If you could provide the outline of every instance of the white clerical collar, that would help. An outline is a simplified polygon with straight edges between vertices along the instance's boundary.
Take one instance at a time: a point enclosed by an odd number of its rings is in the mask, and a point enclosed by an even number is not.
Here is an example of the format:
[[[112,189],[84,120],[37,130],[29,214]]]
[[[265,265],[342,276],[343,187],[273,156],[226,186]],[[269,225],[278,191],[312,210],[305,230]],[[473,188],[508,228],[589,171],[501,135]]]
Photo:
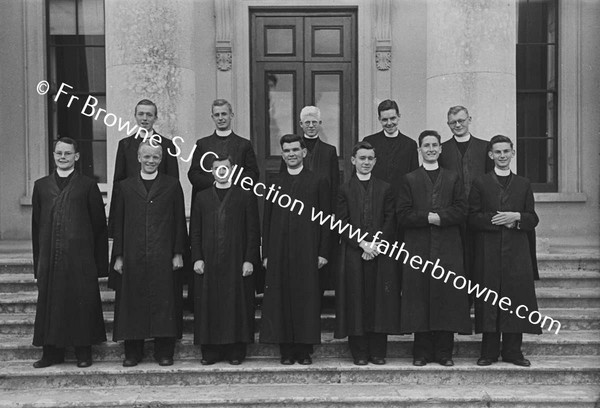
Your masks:
[[[439,165],[437,161],[435,163],[431,163],[423,162],[423,166],[425,170],[429,171],[433,171],[438,169],[439,167]]]
[[[356,172],[356,174],[357,178],[361,181],[366,181],[370,180],[371,176],[371,173],[365,174],[367,175]]]
[[[397,129],[394,133],[390,134],[388,134],[384,129],[384,132],[383,132],[386,137],[391,138],[397,137],[399,134],[399,130]]]
[[[458,136],[454,135],[455,140],[459,143],[462,143],[467,142],[470,140],[471,136],[471,134],[469,133],[463,136]]]
[[[508,176],[511,174],[511,170],[509,169],[500,169],[496,167],[494,167],[494,171],[497,176],[504,176],[502,177]]]
[[[64,170],[57,168],[56,171],[58,175],[58,176],[63,178],[67,177],[74,171],[74,167],[69,170]]]
[[[290,169],[288,166],[287,170],[290,175],[299,175],[303,168],[303,165],[301,165],[301,166],[295,169]]]
[[[312,137],[305,134],[304,133],[304,138],[307,139],[314,140],[312,139],[317,139],[319,135],[318,134]]]
[[[232,133],[232,130],[230,129],[226,131],[223,131],[216,129],[216,132],[217,136],[223,137],[227,137],[228,136]]]
[[[142,180],[155,180],[158,174],[158,170],[157,170],[153,173],[149,174],[142,171],[140,173]]]
[[[215,187],[218,189],[227,189],[231,187],[232,183],[231,181],[227,181],[226,183],[219,183],[215,181]]]

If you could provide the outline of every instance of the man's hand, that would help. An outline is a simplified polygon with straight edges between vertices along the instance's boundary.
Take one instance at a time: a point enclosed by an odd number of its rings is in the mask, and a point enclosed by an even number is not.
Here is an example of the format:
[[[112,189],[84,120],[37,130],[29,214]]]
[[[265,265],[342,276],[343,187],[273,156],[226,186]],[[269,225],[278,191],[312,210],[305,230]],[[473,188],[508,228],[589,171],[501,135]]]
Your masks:
[[[269,258],[264,258],[263,261],[263,266],[266,270],[267,266],[267,259]]]
[[[253,264],[247,261],[243,263],[242,272],[242,276],[245,277],[249,276],[253,274]]]
[[[175,254],[172,260],[173,270],[174,271],[183,267],[183,259],[182,254]]]
[[[120,274],[124,273],[123,272],[123,257],[121,256],[117,256],[115,260],[114,268],[113,269]]]
[[[194,263],[194,267],[193,268],[195,273],[200,275],[204,274],[204,269],[205,265],[203,260],[199,260]]]
[[[440,226],[441,224],[441,220],[438,214],[436,213],[429,212],[428,216],[428,220],[429,224]]]
[[[379,256],[380,252],[378,249],[378,245],[376,241],[370,242],[365,241],[361,241],[360,245],[359,246],[364,252],[373,257]]]
[[[324,258],[319,256],[318,259],[318,269],[320,269],[328,263],[328,260]]]
[[[374,259],[376,257],[372,255],[371,255],[366,252],[363,252],[361,256],[363,260],[369,261]]]
[[[497,211],[497,214],[492,217],[491,221],[493,225],[504,225],[508,227],[512,224],[514,224],[521,219],[521,214],[518,212],[503,212]]]

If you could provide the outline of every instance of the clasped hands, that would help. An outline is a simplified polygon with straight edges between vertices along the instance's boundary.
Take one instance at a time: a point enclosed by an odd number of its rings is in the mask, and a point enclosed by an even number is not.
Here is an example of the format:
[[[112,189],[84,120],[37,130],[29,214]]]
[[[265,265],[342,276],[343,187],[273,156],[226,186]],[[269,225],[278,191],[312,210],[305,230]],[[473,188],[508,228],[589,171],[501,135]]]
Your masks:
[[[374,258],[380,254],[380,252],[378,248],[379,244],[379,242],[375,241],[375,240],[371,242],[365,241],[364,240],[359,243],[359,247],[363,250],[363,252],[361,256],[363,260],[369,261],[374,259]]]
[[[491,223],[494,225],[502,225],[509,229],[517,227],[517,222],[519,222],[521,218],[521,214],[518,212],[505,212],[497,211],[496,215],[492,216]]]
[[[245,261],[242,266],[242,275],[243,277],[247,277],[253,274],[253,264],[249,262]],[[204,274],[205,264],[203,260],[199,260],[194,263],[194,271],[195,273],[200,275]]]

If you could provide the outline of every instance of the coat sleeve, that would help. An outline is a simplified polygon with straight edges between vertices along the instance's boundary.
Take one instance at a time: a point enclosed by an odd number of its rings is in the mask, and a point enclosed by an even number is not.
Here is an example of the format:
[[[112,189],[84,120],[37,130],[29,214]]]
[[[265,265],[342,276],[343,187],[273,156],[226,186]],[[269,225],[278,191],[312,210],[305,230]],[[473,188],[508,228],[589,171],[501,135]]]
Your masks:
[[[201,203],[198,197],[198,193],[197,192],[195,199],[191,201],[194,203],[191,211],[190,226],[190,236],[191,248],[192,264],[199,260],[204,260],[204,257],[202,249],[202,218]]]
[[[322,210],[324,214],[332,214],[330,191],[329,182],[324,178],[320,176],[318,184],[318,202],[319,206],[318,210]],[[329,255],[331,244],[331,231],[328,224],[324,223],[320,228],[319,247],[318,255],[330,261]]]
[[[183,191],[180,182],[177,180],[175,195],[173,212],[175,225],[174,226],[174,236],[173,255],[178,254],[184,254],[187,241],[187,230],[185,212],[185,208]]]
[[[41,206],[41,202],[38,183],[36,182],[34,186],[32,197],[32,242],[33,254],[34,270],[33,268],[34,278],[38,279],[37,278],[37,267],[39,259],[39,242],[40,224]]]
[[[246,176],[251,177],[254,183],[258,182],[260,173],[259,170],[255,153],[250,142],[248,142],[244,154],[244,161],[243,165],[244,167],[244,171],[243,175]]]
[[[418,149],[417,143],[414,140],[410,139],[410,147],[409,145],[410,151],[410,166],[409,173],[419,168]]]
[[[342,187],[338,190],[337,197],[337,202],[336,207],[335,218],[341,222],[341,229],[345,225],[350,223],[350,212],[348,199],[347,194],[348,192],[346,188]],[[341,236],[342,240],[352,247],[357,248],[359,247],[359,241],[355,238],[350,238],[349,228],[345,228]],[[358,227],[354,226],[353,225],[353,229]]]
[[[88,193],[88,211],[92,227],[94,239],[94,254],[97,270],[99,277],[104,277],[108,276],[109,269],[108,246],[108,232],[105,211],[102,196],[96,183],[90,183],[90,189]]]
[[[468,212],[468,205],[464,190],[464,185],[457,176],[454,181],[452,192],[452,202],[450,206],[442,209],[437,212],[440,218],[440,224],[442,227],[455,225],[459,225],[466,221],[466,219]]]
[[[404,176],[400,184],[396,204],[396,212],[398,220],[398,224],[402,227],[407,228],[425,227],[429,225],[428,216],[428,211],[420,210],[416,209],[414,206],[412,189],[409,180]]]
[[[114,186],[113,200],[114,204],[112,211],[114,210],[113,227],[113,236],[112,257],[123,256],[123,252],[124,244],[123,246],[124,234],[124,221],[125,217],[124,215],[125,207],[123,194],[121,184],[121,182],[116,182]]]
[[[165,160],[166,168],[166,174],[175,178],[179,181],[179,167],[177,157],[169,153],[169,150],[174,151],[175,147],[172,140],[168,139],[163,136],[163,160]]]
[[[270,230],[271,220],[273,205],[271,201],[265,200],[264,204],[263,217],[263,230],[261,250],[262,250],[262,259],[267,258],[269,254],[268,254],[270,234]]]
[[[334,146],[330,151],[329,163],[330,167],[329,171],[330,175],[330,195],[332,202],[334,205],[337,196],[337,192],[339,187],[339,171],[338,162],[337,151]],[[331,211],[334,211],[333,205],[332,206]]]
[[[384,218],[382,230],[383,235],[385,239],[391,242],[395,234],[396,228],[396,224],[395,203],[394,196],[392,191],[391,186],[387,186],[384,195]]]
[[[196,148],[195,148],[191,164],[188,173],[188,177],[195,191],[200,191],[205,189],[211,187],[214,181],[214,178],[210,172],[206,172],[202,169],[200,161],[202,157],[206,152],[203,149],[202,144],[200,139],[196,143]]]
[[[117,195],[119,191],[116,186],[121,181],[127,178],[126,169],[126,162],[124,140],[126,139],[119,140],[115,163],[115,167],[113,179],[113,187],[109,207],[108,230],[108,237],[113,238],[114,236],[114,224],[115,204],[118,199]]]
[[[533,231],[538,224],[539,223],[539,219],[535,211],[535,207],[534,196],[530,185],[528,182],[527,187],[525,205],[525,209],[521,213],[521,220],[519,224],[519,229],[527,231]]]
[[[248,194],[246,199],[245,218],[246,226],[246,247],[244,260],[256,265],[260,262],[260,230],[258,209],[257,200],[254,194]]]
[[[483,212],[482,198],[483,194],[482,187],[479,182],[475,181],[472,186],[469,197],[469,204],[468,227],[474,231],[499,231],[502,227],[492,224],[491,220],[494,215],[493,212]]]

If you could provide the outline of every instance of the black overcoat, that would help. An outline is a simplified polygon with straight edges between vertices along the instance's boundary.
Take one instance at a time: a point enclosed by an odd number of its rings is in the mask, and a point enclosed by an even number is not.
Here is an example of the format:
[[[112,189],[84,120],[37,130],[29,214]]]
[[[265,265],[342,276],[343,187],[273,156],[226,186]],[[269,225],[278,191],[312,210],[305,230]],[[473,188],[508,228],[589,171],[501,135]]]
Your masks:
[[[193,262],[203,260],[205,264],[204,274],[195,276],[195,299],[194,340],[195,344],[228,344],[241,342],[250,343],[254,341],[254,291],[253,276],[242,277],[242,267],[244,262],[251,262],[256,270],[260,264],[260,230],[257,200],[254,194],[232,185],[221,202],[214,187],[199,192],[194,203],[190,223],[190,235]]]
[[[139,175],[127,179],[119,183],[118,200],[115,205],[115,235],[113,245],[113,257],[123,256],[123,275],[113,272],[116,293],[115,318],[113,340],[132,339],[143,339],[153,337],[175,337],[178,333],[178,320],[176,316],[176,301],[175,297],[176,271],[172,271],[172,259],[175,254],[183,254],[187,238],[183,193],[179,181],[170,176],[159,173],[148,193]]]
[[[465,221],[467,214],[467,202],[461,180],[455,172],[441,168],[437,178],[433,184],[425,169],[422,167],[406,175],[397,199],[397,213],[400,225],[405,229],[405,247],[411,256],[418,255],[424,261],[439,262],[446,272],[451,271],[457,275],[464,276],[463,255],[460,233],[460,225]],[[432,266],[424,270],[411,268],[409,261],[404,267],[402,290],[401,324],[403,333],[434,331],[447,331],[463,333],[471,333],[471,326],[467,290],[457,290],[453,285],[454,275],[446,282],[442,279],[435,279],[431,276]],[[428,212],[438,213],[442,225],[436,226],[428,223]]]
[[[105,276],[108,268],[108,241],[106,221],[102,197],[95,180],[75,172],[62,192],[58,187],[54,173],[35,182],[32,199],[32,230],[34,269],[34,275],[37,280],[38,295],[35,320],[33,346],[53,345],[59,347],[70,346],[84,346],[98,343],[106,340],[105,329],[98,280],[98,276]]]
[[[374,260],[364,261],[361,256],[363,252],[356,237],[350,238],[350,232],[347,228],[341,236],[339,255],[335,270],[336,274],[336,315],[335,338],[342,338],[349,335],[358,336],[370,332],[390,334],[400,334],[400,276],[397,261],[385,254],[378,255]],[[371,242],[378,231],[382,232],[377,239],[387,241],[391,246],[396,240],[395,201],[389,184],[372,176],[366,189],[354,174],[348,182],[340,187],[337,200],[336,218],[351,225],[356,229],[360,228],[361,234],[367,232],[366,241]]]
[[[288,194],[292,200],[298,200],[304,204],[302,214],[298,214],[299,206],[284,208],[270,200],[265,200],[263,223],[262,258],[268,258],[266,274],[261,324],[260,341],[264,343],[294,343],[319,344],[321,339],[320,324],[320,306],[321,294],[319,282],[318,256],[331,260],[329,256],[330,242],[330,230],[328,224],[321,226],[319,222],[311,222],[311,207],[326,214],[330,213],[329,187],[326,180],[317,176],[304,167],[300,174],[292,176],[288,173],[283,173],[279,185],[281,187],[280,194]]]
[[[506,297],[511,298],[512,312],[499,310],[498,303],[493,306],[491,300],[486,302],[482,299],[475,299],[475,314],[476,332],[495,332],[526,333],[541,334],[540,325],[533,325],[526,319],[519,319],[514,312],[518,306],[525,305],[529,312],[519,311],[522,316],[537,310],[537,302],[533,280],[537,278],[537,261],[535,255],[535,247],[534,230],[539,221],[534,206],[534,198],[530,183],[526,178],[512,174],[505,188],[500,182],[493,170],[475,180],[469,198],[469,228],[476,232],[475,245],[474,279],[479,284],[493,290],[499,294],[499,298]],[[491,220],[497,211],[506,211],[521,212],[520,228],[514,228],[492,225]]]

